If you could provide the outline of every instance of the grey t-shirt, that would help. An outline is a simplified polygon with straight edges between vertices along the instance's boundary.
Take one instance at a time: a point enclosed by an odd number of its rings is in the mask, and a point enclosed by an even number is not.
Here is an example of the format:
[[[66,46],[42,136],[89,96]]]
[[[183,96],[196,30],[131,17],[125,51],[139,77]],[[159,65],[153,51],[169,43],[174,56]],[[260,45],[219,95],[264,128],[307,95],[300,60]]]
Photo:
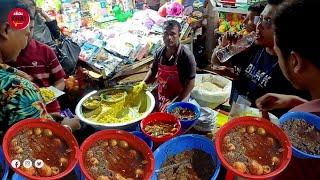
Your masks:
[[[37,13],[35,17],[35,22],[34,29],[33,38],[40,42],[47,44],[53,44],[54,42],[54,40],[52,38],[51,33],[49,29],[45,23]]]
[[[189,81],[195,78],[196,74],[196,67],[197,67],[194,55],[193,54],[186,46],[182,45],[181,44],[181,49],[179,54],[177,54],[178,58],[177,63],[178,71],[180,80],[183,86],[186,86]],[[163,47],[156,52],[153,63],[151,69],[152,73],[155,77],[158,71],[158,65],[162,55],[163,59],[162,64],[165,65],[170,66],[174,65],[175,61],[174,60],[170,61],[168,61],[165,57],[164,58],[166,49],[167,48]],[[177,57],[172,57],[175,58]]]

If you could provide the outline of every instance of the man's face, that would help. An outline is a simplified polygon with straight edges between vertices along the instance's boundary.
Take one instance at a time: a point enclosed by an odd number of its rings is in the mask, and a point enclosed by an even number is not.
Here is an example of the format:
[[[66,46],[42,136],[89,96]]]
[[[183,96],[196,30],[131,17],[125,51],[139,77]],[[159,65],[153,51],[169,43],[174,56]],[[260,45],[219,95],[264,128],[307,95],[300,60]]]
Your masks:
[[[251,32],[256,30],[256,24],[254,22],[255,17],[261,15],[257,13],[259,12],[249,11],[247,15],[246,16],[246,17],[243,22],[244,26],[244,29],[248,32],[250,33]]]
[[[264,47],[273,47],[273,37],[272,20],[272,16],[276,13],[277,7],[277,6],[270,5],[268,4],[265,8],[263,12],[261,13],[259,21],[256,28],[257,38],[256,43]]]
[[[169,48],[171,47],[175,47],[177,46],[179,42],[179,38],[180,34],[179,29],[177,26],[172,27],[174,28],[169,27],[165,28],[164,31],[163,40],[165,44],[165,46]]]
[[[34,24],[34,20],[30,20],[29,28],[30,32],[30,34],[28,38],[28,44],[30,42],[33,36]]]
[[[27,41],[30,35],[30,31],[29,26],[26,28],[22,30],[16,30],[10,27],[8,23],[3,23],[1,26],[1,33],[0,31],[3,40],[1,48],[1,52],[2,52],[4,57],[3,58],[6,63],[14,62],[20,53],[22,49],[24,49],[27,45]]]
[[[274,50],[277,55],[278,59],[278,62],[281,70],[283,74],[290,83],[297,89],[303,89],[301,83],[299,83],[301,78],[296,76],[296,73],[294,73],[294,65],[292,64],[297,64],[290,61],[294,60],[290,58],[293,58],[291,54],[290,54],[288,58],[284,58],[284,56],[277,44],[275,39],[277,38],[275,36],[274,41]],[[303,78],[302,79],[303,81]]]

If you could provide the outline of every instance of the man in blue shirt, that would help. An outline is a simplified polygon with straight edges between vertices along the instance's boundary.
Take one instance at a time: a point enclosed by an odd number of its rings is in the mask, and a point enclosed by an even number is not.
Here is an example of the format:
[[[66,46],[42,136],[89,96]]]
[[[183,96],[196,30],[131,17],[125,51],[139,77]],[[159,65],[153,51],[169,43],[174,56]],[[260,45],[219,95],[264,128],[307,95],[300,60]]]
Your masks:
[[[256,38],[255,45],[252,46],[245,51],[231,58],[228,62],[237,67],[237,78],[233,81],[233,85],[230,99],[231,103],[236,102],[239,97],[240,96],[249,101],[254,107],[256,99],[268,93],[283,93],[290,92],[293,94],[305,97],[304,93],[296,90],[283,75],[280,69],[277,56],[273,49],[274,44],[273,40],[272,17],[275,15],[283,0],[268,0],[268,3],[261,14],[256,28]],[[280,112],[274,112],[277,116],[281,114]]]

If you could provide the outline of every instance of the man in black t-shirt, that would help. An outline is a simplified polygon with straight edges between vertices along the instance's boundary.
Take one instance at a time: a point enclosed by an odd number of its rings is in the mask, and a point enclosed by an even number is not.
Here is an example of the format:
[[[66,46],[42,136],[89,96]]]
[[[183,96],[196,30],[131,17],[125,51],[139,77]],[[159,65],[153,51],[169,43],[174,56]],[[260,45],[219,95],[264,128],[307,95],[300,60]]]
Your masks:
[[[189,97],[190,93],[193,88],[195,84],[196,68],[196,64],[194,56],[192,52],[186,47],[180,44],[179,40],[181,27],[177,21],[173,20],[169,20],[164,23],[164,33],[163,38],[165,46],[159,49],[156,54],[151,68],[147,74],[144,82],[151,83],[157,80],[159,84],[158,87],[158,99],[159,101],[158,110],[162,111],[165,110],[167,105],[174,100],[179,101],[187,101]]]
[[[256,40],[255,45],[251,47],[247,50],[231,58],[228,62],[229,63],[236,67],[235,69],[238,76],[236,80],[233,81],[233,85],[230,102],[236,102],[239,96],[240,95],[249,101],[254,107],[256,99],[267,93],[283,93],[290,92],[290,94],[294,94],[305,97],[302,92],[298,92],[286,79],[281,72],[278,63],[278,59],[273,49],[273,41],[272,18],[282,2],[282,0],[269,0],[267,5],[261,14],[256,29]],[[277,116],[279,114],[275,112]]]

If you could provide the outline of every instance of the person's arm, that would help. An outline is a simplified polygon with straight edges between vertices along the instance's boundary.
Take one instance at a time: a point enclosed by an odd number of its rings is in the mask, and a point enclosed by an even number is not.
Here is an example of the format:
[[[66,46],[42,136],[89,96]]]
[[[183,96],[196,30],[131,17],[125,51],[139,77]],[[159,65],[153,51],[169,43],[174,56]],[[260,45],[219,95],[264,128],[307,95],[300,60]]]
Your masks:
[[[154,77],[156,77],[152,71],[151,68],[147,73],[143,81],[147,84],[151,84],[155,82],[156,78]]]
[[[54,87],[55,87],[60,90],[63,91],[64,91],[65,87],[65,83],[64,78],[61,79],[55,82]]]
[[[227,32],[222,35],[221,40],[219,38],[218,46],[214,49],[211,59],[212,66],[213,65],[219,66],[224,64],[226,63],[221,63],[217,57],[217,55],[216,54],[219,49],[223,48],[232,43],[237,41],[237,40],[239,36],[235,33]]]
[[[49,22],[46,22],[46,24],[48,28],[49,29],[51,34],[54,39],[59,39],[61,35],[61,33],[56,20],[53,20]]]
[[[37,8],[37,11],[41,17],[45,20],[45,23],[48,28],[49,29],[51,34],[54,39],[58,39],[60,36],[61,35],[60,30],[58,26],[57,21],[55,19],[51,19],[47,13],[40,8]]]
[[[194,55],[193,55],[191,51],[186,62],[187,63],[185,67],[184,66],[184,70],[186,74],[185,79],[186,83],[184,84],[184,88],[180,95],[179,96],[177,100],[178,101],[187,101],[190,94],[195,85],[196,70],[197,66]]]
[[[46,110],[40,94],[36,86],[30,81],[26,79],[23,80],[22,81],[18,71],[14,68],[8,66],[3,70],[7,72],[7,76],[2,77],[1,81],[8,82],[4,84],[0,85],[3,90],[3,94],[10,93],[5,90],[10,89],[15,92],[14,97],[6,96],[0,96],[2,99],[2,110],[4,117],[6,117],[8,121],[8,125],[10,126],[14,123],[24,119],[31,118],[42,118],[51,119],[51,117]],[[20,83],[20,85],[13,86],[11,82]]]
[[[231,78],[235,78],[236,76],[235,72],[234,71],[234,65],[228,61],[223,63],[220,62],[216,54],[218,50],[225,47],[229,44],[235,41],[239,37],[235,34],[231,33],[225,33],[219,41],[219,43],[217,47],[215,48],[211,57],[211,70],[218,74],[223,76],[227,76]]]
[[[37,8],[37,12],[42,16],[45,21],[45,22],[49,22],[52,21],[52,20],[46,12],[41,8]]]
[[[188,101],[189,96],[191,92],[195,85],[195,78],[193,79],[188,81],[188,84],[187,82],[186,86],[180,95],[178,99],[178,101]]]
[[[155,82],[156,81],[156,77],[158,70],[158,56],[157,54],[159,53],[156,53],[156,55],[154,57],[153,63],[152,64],[143,81],[147,84],[151,84]]]
[[[64,79],[66,75],[58,59],[53,51],[53,50],[48,47],[47,51],[48,55],[48,62],[50,70],[50,77],[54,82],[53,86],[54,86],[58,89],[62,91],[64,90],[65,86],[65,84]]]
[[[273,93],[269,93],[261,97],[256,100],[256,105],[260,110],[264,111],[268,111],[278,109],[290,109],[294,108],[294,107],[302,104],[308,102],[308,101],[304,99],[297,96],[292,95],[278,94]]]

